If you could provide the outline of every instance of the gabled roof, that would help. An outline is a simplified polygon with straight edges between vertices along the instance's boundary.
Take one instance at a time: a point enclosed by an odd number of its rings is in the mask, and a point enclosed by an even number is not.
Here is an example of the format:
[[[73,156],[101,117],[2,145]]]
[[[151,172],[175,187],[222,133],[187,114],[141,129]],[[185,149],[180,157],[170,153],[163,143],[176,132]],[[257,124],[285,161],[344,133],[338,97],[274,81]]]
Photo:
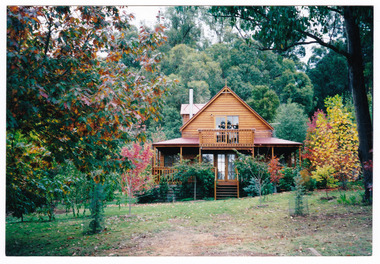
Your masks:
[[[225,86],[207,103],[188,121],[184,124],[182,126],[179,131],[181,131],[185,128],[203,112],[209,106],[220,96],[225,93],[229,93],[232,95],[243,105],[254,115],[264,123],[269,129],[270,130],[274,130],[274,128],[263,118],[254,110],[243,100],[234,92],[227,86]]]
[[[190,114],[190,109],[189,104],[181,104],[181,110],[180,114],[182,115],[186,115]],[[194,115],[201,109],[206,105],[204,104],[193,104],[193,115]]]

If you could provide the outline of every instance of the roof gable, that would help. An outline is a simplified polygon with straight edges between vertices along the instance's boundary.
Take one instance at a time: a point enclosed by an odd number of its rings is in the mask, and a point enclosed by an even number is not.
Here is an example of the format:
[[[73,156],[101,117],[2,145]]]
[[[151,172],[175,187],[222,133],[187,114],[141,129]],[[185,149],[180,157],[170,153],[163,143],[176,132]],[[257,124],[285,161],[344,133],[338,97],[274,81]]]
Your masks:
[[[238,101],[250,112],[266,126],[267,126],[269,130],[274,130],[274,128],[263,118],[254,110],[244,101],[234,92],[229,88],[230,87],[225,86],[204,106],[188,121],[180,128],[180,131],[182,131],[188,126],[210,106],[223,94],[228,93],[230,94]]]

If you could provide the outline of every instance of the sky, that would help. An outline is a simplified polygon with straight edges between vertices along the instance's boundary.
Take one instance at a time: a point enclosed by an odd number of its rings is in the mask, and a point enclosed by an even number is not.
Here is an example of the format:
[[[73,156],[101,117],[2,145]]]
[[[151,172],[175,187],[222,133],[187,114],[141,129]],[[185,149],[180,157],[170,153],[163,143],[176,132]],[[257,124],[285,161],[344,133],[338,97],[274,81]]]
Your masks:
[[[163,6],[140,6],[132,5],[127,7],[127,12],[132,13],[134,14],[136,19],[132,22],[134,25],[138,27],[145,23],[147,26],[152,27],[157,20],[156,16],[158,15],[158,11],[164,12],[165,7]]]
[[[166,6],[160,5],[162,6],[139,6],[135,4],[133,5],[129,5],[127,9],[128,14],[129,13],[133,13],[135,17],[135,20],[131,21],[132,24],[138,27],[139,27],[145,24],[149,27],[153,27],[157,20],[157,17],[159,10],[162,14],[165,10]],[[306,56],[299,59],[305,63],[307,63],[308,59],[312,55],[311,50],[311,45],[306,45],[305,48],[306,52]],[[211,37],[209,33],[208,35],[210,37]]]

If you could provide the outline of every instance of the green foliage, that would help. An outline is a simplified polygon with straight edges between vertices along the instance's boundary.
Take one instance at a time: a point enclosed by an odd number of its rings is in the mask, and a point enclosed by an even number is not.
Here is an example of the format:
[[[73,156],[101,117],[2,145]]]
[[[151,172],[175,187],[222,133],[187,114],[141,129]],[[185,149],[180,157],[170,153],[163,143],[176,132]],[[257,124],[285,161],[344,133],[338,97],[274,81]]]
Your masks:
[[[167,196],[169,188],[169,187],[168,183],[164,177],[162,177],[158,186],[154,186],[151,188],[147,190],[141,191],[142,192],[136,194],[137,199],[137,203],[149,203],[162,202],[166,202],[167,200]]]
[[[93,183],[92,186],[90,194],[90,199],[91,199],[89,207],[91,213],[88,233],[90,234],[94,234],[99,233],[103,231],[105,227],[104,224],[104,209],[105,205],[104,200],[105,197],[104,192],[104,186],[100,183]]]
[[[298,142],[302,142],[305,140],[307,129],[307,124],[308,118],[304,111],[302,107],[296,103],[288,103],[286,104],[282,104],[278,107],[274,121],[275,135],[280,138],[284,139]]]
[[[163,115],[163,119],[157,123],[162,127],[162,131],[165,135],[166,140],[172,139],[176,138],[181,137],[180,128],[182,125],[182,119],[179,111],[173,107],[168,106],[164,106],[162,114]]]
[[[194,184],[196,184],[196,194],[202,198],[211,197],[213,196],[214,184],[215,175],[214,175],[211,164],[203,162],[202,163],[194,162],[192,164],[190,160],[184,160],[173,167],[177,170],[174,173],[174,179],[181,182],[179,195],[181,199],[185,198],[189,198],[194,196]]]
[[[259,185],[258,181],[254,178],[251,178],[248,183],[246,188],[245,186],[243,189],[247,195],[252,197],[259,196],[260,196],[260,191],[263,196],[269,195],[267,194],[272,194],[273,192],[274,186],[273,188],[273,183],[270,182],[269,179],[265,179],[263,183],[261,185],[261,190],[259,190],[260,183]]]
[[[279,183],[278,188],[282,191],[291,191],[295,185],[295,181],[294,179],[296,175],[294,169],[289,167],[284,167],[282,171],[283,175],[283,176],[279,181]]]
[[[317,166],[317,167],[315,171],[312,171],[312,178],[316,180],[318,182],[322,182],[325,184],[325,188],[334,188],[338,186],[336,183],[338,182],[338,180],[334,178],[335,169],[331,166],[329,165],[328,165],[321,167]]]
[[[277,109],[280,103],[277,94],[272,90],[270,90],[268,86],[260,85],[258,85],[253,87],[251,97],[247,100],[247,104],[257,112],[266,120],[269,122],[272,122],[274,118]]]
[[[344,56],[348,64],[349,86],[354,99],[356,118],[358,123],[359,139],[359,149],[362,167],[372,161],[373,141],[373,129],[367,95],[367,88],[372,87],[372,78],[367,78],[372,75],[373,45],[373,6],[364,7],[352,6],[340,6],[332,8],[324,6],[230,6],[218,7],[214,6],[209,9],[212,14],[223,19],[227,18],[234,25],[246,32],[251,32],[247,36],[247,41],[257,45],[263,49],[276,50],[282,52],[297,52],[296,48],[305,44],[310,44],[309,39],[322,46]],[[311,113],[313,106],[308,99],[310,95],[309,90],[310,86],[302,74],[296,79],[305,85],[300,86],[296,83],[289,83],[289,87],[282,85],[286,89],[285,94],[296,92],[297,98],[293,102],[298,102],[304,96],[305,113]],[[365,200],[370,203],[370,198],[373,174],[372,170],[363,170],[365,193]],[[280,100],[284,99],[280,94]],[[323,37],[329,35],[328,39]]]
[[[364,195],[364,193],[361,193],[357,192],[351,195],[347,195],[345,191],[344,193],[341,193],[337,199],[337,201],[339,204],[352,205],[360,205],[362,204],[362,200]],[[358,194],[360,195],[357,195]]]
[[[298,104],[303,107],[306,114],[310,114],[313,109],[313,87],[309,78],[305,73],[296,71],[294,61],[289,64],[292,65],[291,69],[287,69],[279,76],[275,79],[274,84],[274,89],[279,96],[280,100],[282,104],[293,102]]]
[[[314,89],[314,96],[316,103],[314,110],[320,109],[324,109],[324,102],[325,98],[333,96],[337,94],[342,95],[348,91],[348,77],[347,79],[348,71],[347,60],[343,56],[332,51],[328,51],[324,49],[320,48],[313,49],[313,56],[308,60],[309,68],[306,73],[309,77],[313,85]]]
[[[253,194],[253,190],[255,190],[259,196],[260,206],[262,203],[262,195],[266,195],[268,191],[269,192],[273,192],[273,186],[270,182],[270,175],[268,169],[268,164],[263,161],[264,157],[259,155],[254,158],[250,155],[245,155],[236,151],[237,156],[238,156],[234,163],[237,170],[239,174],[239,179],[243,182],[248,182],[248,186],[242,189],[249,194]],[[268,187],[268,185],[272,186],[272,187]]]
[[[300,216],[308,214],[308,206],[307,199],[305,199],[304,195],[306,191],[306,189],[303,183],[303,180],[300,174],[299,169],[298,167],[296,170],[296,177],[294,178],[295,182],[294,193],[294,211],[291,203],[289,208],[291,216],[292,215],[296,215]]]
[[[185,44],[193,48],[199,47],[198,42],[201,35],[201,28],[198,22],[199,10],[194,7],[173,6],[166,9],[164,15],[166,19],[166,24],[165,24],[168,29],[166,33],[168,37],[168,43],[162,48],[167,50],[177,45],[181,44]]]

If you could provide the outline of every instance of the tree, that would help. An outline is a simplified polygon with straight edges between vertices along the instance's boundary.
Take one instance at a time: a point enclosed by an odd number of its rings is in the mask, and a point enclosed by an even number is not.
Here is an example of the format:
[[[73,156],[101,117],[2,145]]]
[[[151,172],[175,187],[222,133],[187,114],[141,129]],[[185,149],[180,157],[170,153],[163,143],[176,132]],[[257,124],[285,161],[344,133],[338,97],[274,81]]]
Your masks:
[[[231,23],[238,25],[241,29],[251,32],[254,39],[259,41],[259,48],[275,50],[283,52],[288,51],[294,51],[296,47],[300,48],[308,44],[318,44],[344,56],[348,64],[349,87],[354,101],[357,125],[359,136],[359,157],[362,165],[372,160],[373,138],[373,133],[364,75],[364,66],[363,39],[368,45],[373,46],[373,7],[359,6],[344,6],[338,7],[316,6],[272,6],[268,7],[260,6],[229,6],[225,7],[211,7],[210,11],[216,16],[231,19]],[[370,201],[370,189],[372,185],[372,172],[364,170],[365,201]],[[344,36],[347,45],[342,45],[339,40]],[[367,53],[371,56],[371,52]]]
[[[276,115],[274,120],[274,124],[275,132],[276,137],[282,138],[288,140],[299,142],[303,142],[305,140],[307,128],[307,124],[308,118],[304,111],[302,107],[296,103],[289,103],[287,104],[282,104],[277,108]]]
[[[349,92],[348,85],[348,78],[347,80],[348,72],[347,61],[344,56],[332,51],[328,51],[327,49],[323,48],[315,48],[313,52],[314,55],[309,59],[308,64],[309,64],[308,69],[309,68],[306,72],[310,78],[314,88],[314,96],[316,103],[314,110],[320,109],[324,109],[324,101],[326,97],[333,96],[337,94],[342,95]]]
[[[121,184],[123,192],[128,194],[129,200],[129,215],[131,215],[131,200],[134,196],[136,192],[149,188],[152,183],[151,173],[147,168],[151,163],[151,159],[153,155],[153,150],[152,152],[150,145],[145,145],[143,149],[138,143],[134,143],[129,147],[123,147],[121,151],[121,156],[131,162],[132,167],[127,167],[124,173],[121,174]]]
[[[136,137],[144,140],[144,132],[141,126],[148,118],[158,119],[162,105],[160,98],[164,95],[168,87],[165,77],[156,70],[161,57],[156,49],[165,42],[166,38],[163,33],[163,26],[158,26],[152,33],[141,27],[138,37],[127,37],[130,16],[121,12],[117,7],[91,7],[87,6],[67,7],[35,7],[9,6],[7,10],[7,133],[12,134],[19,132],[24,136],[37,135],[33,140],[36,145],[42,145],[49,151],[56,162],[61,163],[70,159],[78,169],[91,177],[91,172],[100,168],[104,171],[98,180],[103,181],[106,173],[120,169],[128,164],[121,164],[117,148]],[[14,156],[7,161],[7,170],[15,165],[17,161]],[[123,62],[126,57],[140,66],[129,67]],[[13,153],[10,147],[7,151]],[[104,57],[99,57],[100,52]]]
[[[334,177],[335,169],[330,165],[325,165],[322,167],[317,166],[316,169],[317,170],[312,171],[312,178],[316,180],[318,182],[322,182],[324,183],[326,187],[325,192],[326,190],[326,195],[328,198],[328,188],[332,188],[337,187],[336,183],[339,181]]]
[[[199,14],[199,10],[193,7],[188,7],[178,6],[176,7],[171,7],[167,8],[164,15],[167,17],[168,21],[166,24],[167,30],[168,41],[166,46],[169,48],[175,47],[177,45],[181,44],[185,44],[193,48],[197,48],[198,44],[197,42],[201,35],[201,27],[197,23],[197,19]]]
[[[279,158],[275,156],[273,157],[272,157],[268,165],[268,169],[270,176],[270,180],[274,185],[274,193],[277,193],[277,184],[278,184],[280,179],[283,177],[282,168],[281,163],[280,165]]]
[[[182,119],[180,114],[178,110],[172,107],[167,107],[166,105],[163,109],[163,119],[157,124],[160,124],[163,129],[164,134],[165,132],[166,140],[167,140],[181,137],[180,128],[182,125]]]
[[[322,170],[324,175],[328,175],[326,167],[332,167],[333,173],[329,171],[335,179],[340,181],[344,186],[347,181],[356,180],[360,174],[360,164],[357,151],[358,147],[358,137],[355,124],[351,115],[343,105],[341,97],[337,95],[335,97],[326,99],[325,103],[327,108],[327,116],[321,111],[316,112],[308,125],[309,126],[305,143],[305,147],[306,153],[304,157],[308,159],[311,163],[312,170]]]
[[[269,89],[269,87],[262,85],[258,85],[253,87],[251,97],[247,100],[247,104],[260,114],[263,118],[269,122],[273,121],[276,111],[280,103],[277,95],[274,91]]]
[[[296,67],[294,62],[288,59],[284,59],[283,63],[285,70],[279,75],[281,76],[276,77],[273,84],[273,88],[279,96],[281,103],[296,102],[304,108],[306,114],[310,114],[313,109],[313,86],[310,79],[305,73],[297,71]]]

